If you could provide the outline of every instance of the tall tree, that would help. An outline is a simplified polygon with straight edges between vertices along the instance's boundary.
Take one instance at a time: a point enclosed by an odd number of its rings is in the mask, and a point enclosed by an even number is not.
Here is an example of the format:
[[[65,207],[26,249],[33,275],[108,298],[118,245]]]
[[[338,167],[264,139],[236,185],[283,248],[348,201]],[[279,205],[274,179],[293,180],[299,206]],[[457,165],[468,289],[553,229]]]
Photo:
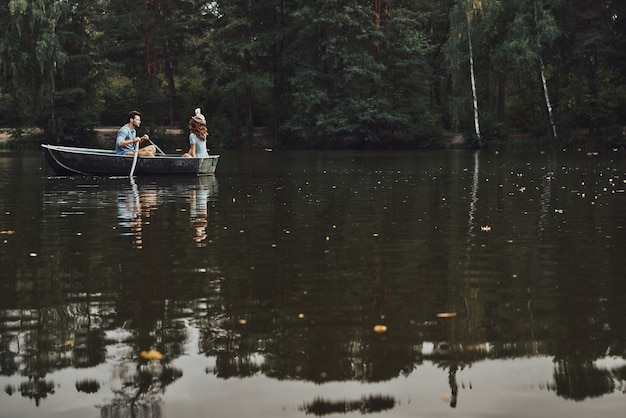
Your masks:
[[[198,19],[194,16],[202,6],[192,2],[183,2],[172,0],[151,0],[143,1],[109,0],[105,5],[102,16],[97,23],[97,43],[100,49],[105,79],[109,81],[109,88],[116,84],[127,84],[131,87],[123,92],[124,110],[117,110],[120,115],[131,108],[147,109],[152,115],[152,120],[158,123],[175,125],[178,121],[179,96],[176,85],[177,61],[193,51],[187,51],[184,47],[185,40],[192,36],[197,29]],[[119,108],[119,103],[109,103],[110,107]],[[116,77],[120,82],[111,83]],[[121,82],[124,78],[129,79],[127,83]]]
[[[448,112],[444,102],[446,99],[450,77],[444,51],[450,32],[450,14],[457,0],[422,0],[415,2],[405,2],[407,8],[414,5],[416,11],[420,14],[421,18],[414,22],[420,31],[426,35],[429,43],[428,64],[432,79],[432,87],[431,100],[434,107],[434,111],[439,114],[444,126],[449,129],[450,127]]]
[[[271,34],[275,16],[276,1],[270,0],[259,1],[243,0],[228,0],[220,3],[216,14],[215,29],[210,38],[212,49],[211,59],[220,85],[229,92],[232,102],[232,111],[235,135],[239,139],[243,139],[246,146],[251,145],[255,115],[255,94],[265,95],[272,90],[272,73],[268,71],[271,50],[274,40]]]
[[[90,38],[93,27],[94,16],[100,10],[93,8],[89,0],[67,0],[61,3],[64,18],[59,21],[59,41],[68,57],[66,64],[58,69],[55,80],[56,89],[54,111],[47,123],[47,131],[48,139],[57,142],[70,142],[85,144],[95,137],[94,127],[97,123],[98,104],[94,99],[97,74],[95,69],[93,45]]]
[[[152,40],[147,39],[146,43],[151,43],[154,64],[153,69],[161,80],[161,71],[168,101],[169,117],[169,125],[174,126],[178,124],[179,115],[177,111],[179,107],[179,100],[176,82],[176,74],[178,66],[179,57],[191,53],[184,49],[185,40],[201,33],[206,25],[203,19],[202,4],[197,5],[192,2],[182,2],[174,0],[152,0],[149,6],[151,19],[154,26],[147,30],[152,32]]]
[[[462,76],[464,67],[461,63],[464,57],[468,63],[469,77],[471,90],[474,132],[479,147],[483,146],[480,130],[479,112],[474,59],[474,49],[472,36],[474,31],[480,33],[480,28],[477,16],[478,17],[483,5],[482,0],[459,0],[451,14],[451,29],[447,51],[453,74],[455,74],[457,79]],[[467,48],[463,48],[463,42],[467,42]],[[462,52],[467,50],[467,56]],[[479,30],[473,30],[476,26]]]
[[[356,0],[338,3],[330,0],[316,0],[299,3],[297,9],[290,16],[288,37],[291,41],[285,50],[285,60],[291,74],[289,91],[292,113],[291,118],[283,127],[286,131],[311,141],[326,141],[351,135],[373,139],[380,130],[386,129],[393,115],[386,111],[388,104],[386,99],[379,95],[381,76],[386,66],[376,61],[373,54],[374,46],[381,37],[380,31],[376,28],[374,12],[370,3]]]
[[[380,81],[376,83],[375,95],[380,99],[380,115],[386,122],[387,128],[403,139],[426,142],[439,135],[438,116],[431,106],[431,92],[435,81],[432,67],[433,61],[438,59],[432,55],[435,49],[428,34],[429,23],[432,19],[432,11],[428,5],[407,3],[405,8],[390,2],[384,4],[382,16],[377,19],[378,27],[384,37],[377,47],[375,57],[377,63],[384,69],[380,75]]]
[[[42,0],[10,0],[0,5],[0,14],[2,22],[0,37],[0,59],[4,77],[7,82],[5,88],[13,98],[15,106],[15,121],[18,127],[34,126],[45,127],[47,119],[54,114],[55,105],[54,100],[56,91],[55,78],[57,72],[67,62],[68,56],[62,49],[57,31],[59,21],[62,17],[61,3]]]
[[[558,52],[563,61],[560,68],[568,76],[564,79],[573,81],[567,87],[576,106],[568,109],[573,123],[583,120],[587,121],[589,136],[598,138],[605,134],[604,129],[613,126],[617,117],[616,83],[614,78],[619,72],[618,67],[610,65],[618,58],[624,56],[624,43],[623,32],[619,33],[619,23],[624,17],[618,14],[623,11],[623,2],[616,0],[574,0],[563,3],[556,15],[563,35],[559,40]]]
[[[506,3],[505,19],[502,20],[506,27],[502,37],[495,49],[494,55],[501,58],[501,65],[514,71],[518,78],[539,86],[546,123],[551,136],[555,139],[557,138],[557,130],[548,85],[546,65],[543,56],[547,55],[560,33],[552,8],[559,2],[555,1],[551,2],[551,7],[545,4],[544,0],[536,0],[528,1],[520,0]],[[538,89],[530,87],[531,92]],[[529,72],[529,68],[535,70]]]

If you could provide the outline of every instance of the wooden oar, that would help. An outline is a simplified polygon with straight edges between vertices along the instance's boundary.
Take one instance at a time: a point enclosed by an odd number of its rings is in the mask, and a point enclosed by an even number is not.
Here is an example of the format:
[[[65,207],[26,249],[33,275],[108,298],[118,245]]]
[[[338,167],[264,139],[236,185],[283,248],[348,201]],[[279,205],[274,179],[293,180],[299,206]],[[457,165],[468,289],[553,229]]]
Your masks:
[[[132,178],[133,176],[137,161],[138,157],[139,145],[139,141],[137,141],[135,145],[135,149],[133,158],[133,162],[131,168],[129,177]]]
[[[165,153],[150,139],[148,139],[151,144],[155,146],[158,151],[163,155],[165,155]]]

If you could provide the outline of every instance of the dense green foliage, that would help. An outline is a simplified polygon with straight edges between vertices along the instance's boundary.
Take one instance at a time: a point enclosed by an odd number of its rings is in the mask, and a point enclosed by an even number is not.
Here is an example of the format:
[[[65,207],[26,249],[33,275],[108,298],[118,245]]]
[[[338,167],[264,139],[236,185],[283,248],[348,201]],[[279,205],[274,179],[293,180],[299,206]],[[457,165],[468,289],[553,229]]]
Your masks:
[[[626,106],[626,5],[617,0],[388,0],[255,0],[10,0],[0,3],[0,66],[3,76],[0,85],[0,125],[14,128],[16,133],[31,127],[41,128],[49,141],[83,143],[93,138],[95,125],[122,125],[129,110],[140,109],[149,125],[185,127],[195,107],[201,107],[207,116],[213,144],[231,147],[254,145],[254,128],[263,127],[281,146],[344,146],[349,144],[414,147],[431,145],[446,131],[460,132],[484,146],[513,132],[553,140],[565,140],[580,132],[613,146],[623,145]]]

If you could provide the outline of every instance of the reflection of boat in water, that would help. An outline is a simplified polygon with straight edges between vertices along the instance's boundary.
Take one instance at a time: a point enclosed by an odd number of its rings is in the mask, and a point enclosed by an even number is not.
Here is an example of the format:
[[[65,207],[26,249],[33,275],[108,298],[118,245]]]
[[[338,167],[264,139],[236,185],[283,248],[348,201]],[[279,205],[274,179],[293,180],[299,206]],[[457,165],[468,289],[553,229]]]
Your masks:
[[[194,231],[193,238],[197,243],[206,240],[206,230],[208,219],[208,201],[217,197],[218,183],[215,176],[176,177],[172,176],[146,176],[130,179],[121,177],[115,178],[91,177],[51,177],[45,191],[46,209],[51,210],[58,209],[64,217],[73,213],[74,208],[83,207],[98,208],[117,207],[118,225],[123,228],[123,234],[133,236],[133,248],[143,248],[143,229],[150,221],[154,213],[161,205],[179,202],[183,199],[189,202],[190,222]],[[82,210],[76,214],[85,214]]]
[[[189,182],[175,182],[168,194],[163,182],[157,183],[150,182],[141,187],[131,178],[131,189],[125,188],[118,192],[118,216],[121,226],[130,228],[131,233],[134,237],[133,242],[133,247],[138,249],[142,248],[143,241],[142,234],[143,225],[147,224],[153,210],[159,207],[159,195],[163,195],[163,200],[174,198],[184,195],[190,201],[190,221],[193,232],[193,238],[198,246],[203,246],[203,241],[207,238],[206,231],[208,224],[208,200],[217,194],[217,182],[214,176],[200,176]]]
[[[134,237],[133,242],[133,247],[139,249],[143,248],[143,239],[142,237],[143,225],[148,223],[147,219],[151,216],[152,208],[157,206],[157,197],[155,189],[142,189],[140,192],[133,179],[131,179],[131,189],[124,189],[117,194],[118,217],[120,220],[120,226],[129,228]]]
[[[209,197],[217,196],[218,182],[216,176],[150,176],[148,177],[137,177],[133,180],[139,192],[149,189],[156,191],[159,203],[177,197],[187,197],[190,189],[202,187],[208,190]],[[58,194],[73,194],[80,193],[84,196],[118,192],[125,189],[131,192],[133,187],[128,177],[50,177],[46,187],[46,192],[50,198]],[[98,199],[104,206],[106,202],[102,199]]]
[[[214,177],[203,176],[198,178],[197,188],[190,188],[190,221],[194,240],[198,246],[204,246],[203,241],[207,239],[206,229],[208,225],[208,201],[210,197],[215,189],[216,183]]]

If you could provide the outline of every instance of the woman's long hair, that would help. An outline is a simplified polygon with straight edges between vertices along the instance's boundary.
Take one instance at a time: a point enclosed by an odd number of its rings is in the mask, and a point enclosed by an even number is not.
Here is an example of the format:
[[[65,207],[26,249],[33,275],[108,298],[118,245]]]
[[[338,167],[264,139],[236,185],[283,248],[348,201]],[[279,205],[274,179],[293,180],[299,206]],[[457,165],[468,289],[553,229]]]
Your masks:
[[[207,129],[206,125],[199,123],[192,118],[189,121],[189,129],[191,133],[195,134],[198,138],[202,140],[206,140],[207,133]]]

